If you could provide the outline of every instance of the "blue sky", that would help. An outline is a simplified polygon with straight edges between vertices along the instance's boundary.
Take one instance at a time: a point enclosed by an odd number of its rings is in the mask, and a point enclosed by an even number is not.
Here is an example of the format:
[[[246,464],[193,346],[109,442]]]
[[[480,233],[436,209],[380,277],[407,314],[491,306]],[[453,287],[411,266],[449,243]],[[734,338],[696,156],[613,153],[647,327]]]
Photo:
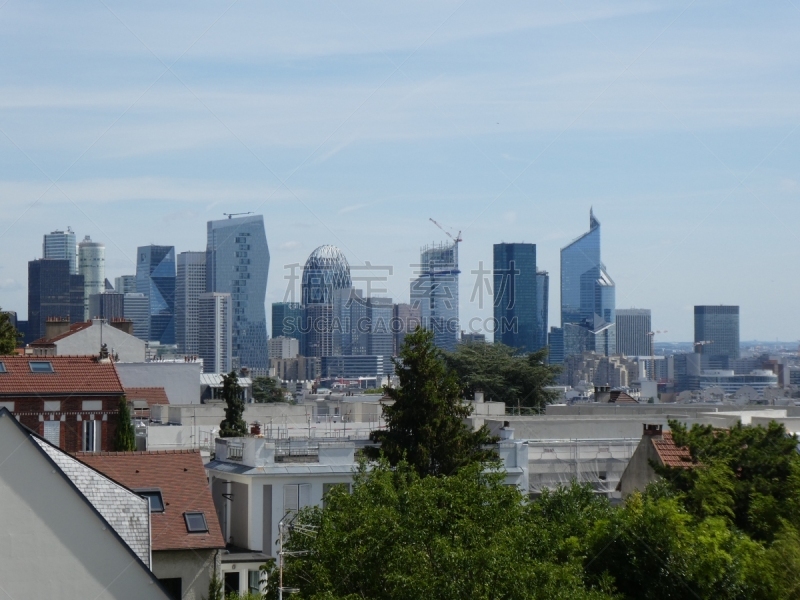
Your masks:
[[[392,265],[386,294],[403,301],[421,245],[445,238],[428,220],[429,216],[461,233],[461,321],[491,316],[490,302],[470,302],[480,261],[490,266],[493,242],[536,242],[539,268],[551,272],[550,324],[558,324],[559,249],[587,229],[590,205],[603,225],[603,259],[617,286],[617,307],[650,307],[662,341],[691,339],[693,304],[741,304],[742,338],[797,340],[798,254],[797,225],[800,221],[800,2],[689,2],[311,2],[123,3],[104,0],[63,3],[6,1],[0,15],[0,307],[26,313],[27,260],[41,256],[41,234],[70,225],[77,234],[107,243],[107,277],[131,273],[137,244],[175,244],[177,251],[204,249],[206,221],[227,212],[254,211],[264,214],[272,257],[267,303],[284,299],[288,264],[301,263],[318,244],[338,244],[352,264]]]

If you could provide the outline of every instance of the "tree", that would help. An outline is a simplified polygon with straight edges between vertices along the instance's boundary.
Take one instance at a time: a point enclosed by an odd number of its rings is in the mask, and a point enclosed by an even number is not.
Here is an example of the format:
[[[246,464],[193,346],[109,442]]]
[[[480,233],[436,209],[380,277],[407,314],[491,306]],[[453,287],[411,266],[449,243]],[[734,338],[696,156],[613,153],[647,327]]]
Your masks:
[[[484,426],[479,431],[473,431],[463,423],[473,410],[461,399],[461,386],[455,374],[448,371],[439,351],[433,343],[433,332],[419,328],[406,337],[398,359],[393,360],[400,383],[400,388],[386,388],[386,393],[395,403],[385,406],[383,414],[387,424],[386,430],[372,431],[371,441],[381,443],[380,452],[393,466],[405,459],[421,476],[454,474],[457,470],[473,462],[481,463],[496,458],[496,453],[483,447],[496,441]],[[369,448],[368,455],[374,458],[379,454],[377,448]]]
[[[223,589],[222,582],[217,576],[215,572],[209,581],[208,590],[208,596],[203,600],[223,600]]]
[[[113,444],[114,451],[123,452],[136,451],[136,446],[135,433],[128,404],[124,395],[120,400],[118,408],[117,424]]]
[[[513,348],[497,342],[492,344],[482,343],[470,343],[460,344],[454,352],[444,355],[448,366],[456,372],[461,380],[467,398],[473,398],[475,391],[482,390],[487,400],[503,402],[520,410],[524,407],[541,409],[557,399],[557,393],[544,388],[555,384],[560,366],[546,364],[547,348],[524,355]]]
[[[274,379],[270,377],[257,377],[253,379],[252,388],[253,400],[258,403],[269,403],[286,402],[286,398],[285,393]]]
[[[502,472],[486,472],[482,464],[471,464],[450,477],[421,477],[413,466],[401,460],[394,468],[383,460],[369,469],[363,464],[356,475],[352,495],[345,489],[334,489],[327,495],[325,508],[304,509],[295,520],[295,528],[290,533],[287,550],[300,554],[287,556],[283,584],[301,589],[298,597],[321,599],[453,600],[526,599],[610,599],[604,591],[587,589],[584,583],[581,557],[574,553],[564,560],[555,559],[539,535],[546,521],[529,508],[518,488],[504,485]],[[275,578],[272,574],[267,598],[275,598]]]
[[[242,396],[242,389],[238,382],[238,377],[235,371],[232,371],[226,375],[223,375],[223,385],[222,396],[226,403],[225,418],[220,424],[220,437],[241,437],[247,435],[246,424],[243,419],[244,407],[244,402]]]
[[[684,469],[654,465],[654,469],[677,491],[681,493],[686,508],[698,517],[716,514],[731,518],[735,526],[757,540],[771,541],[787,521],[800,528],[800,456],[797,452],[798,439],[793,435],[788,435],[783,425],[772,422],[766,428],[737,425],[725,430],[694,424],[690,430],[678,422],[670,421],[673,438],[677,445],[688,448],[698,468]]]
[[[15,350],[22,338],[22,336],[16,328],[11,323],[10,314],[0,311],[0,355],[7,355],[14,354]]]

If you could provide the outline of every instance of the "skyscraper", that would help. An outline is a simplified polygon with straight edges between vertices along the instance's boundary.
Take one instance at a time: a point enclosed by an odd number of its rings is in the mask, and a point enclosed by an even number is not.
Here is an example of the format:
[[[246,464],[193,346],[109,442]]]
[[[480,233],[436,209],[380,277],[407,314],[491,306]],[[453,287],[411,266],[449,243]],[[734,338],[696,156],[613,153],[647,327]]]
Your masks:
[[[116,319],[124,318],[124,295],[114,292],[106,292],[99,294],[92,294],[89,299],[89,314],[91,319],[98,318],[105,319],[109,321]]]
[[[231,295],[226,293],[212,293],[200,294],[198,300],[198,353],[203,362],[203,370],[207,373],[229,373],[232,368],[232,330],[231,307]]]
[[[133,335],[138,338],[146,342],[150,341],[150,309],[149,298],[144,294],[134,292],[124,294],[123,305],[124,318],[133,322]]]
[[[303,312],[302,335],[303,345],[302,352],[304,356],[317,357],[329,356],[342,353],[342,346],[349,346],[349,312],[346,316],[343,310],[350,308],[352,285],[349,264],[343,254],[336,246],[324,245],[315,249],[308,258],[304,266],[302,278],[302,296]],[[346,340],[341,339],[344,332]],[[335,308],[337,313],[334,321]],[[342,320],[348,321],[343,325]]]
[[[549,311],[549,275],[547,271],[537,271],[536,277],[537,285],[536,289],[537,299],[537,328],[539,337],[538,342],[538,347],[541,348],[548,345]]]
[[[45,335],[45,324],[48,318],[68,319],[71,324],[83,321],[84,309],[83,299],[84,289],[83,275],[70,274],[70,264],[68,260],[50,259],[39,259],[28,262],[28,339],[32,341],[40,338]]]
[[[538,328],[536,244],[517,243],[500,243],[493,246],[493,301],[495,328],[494,337],[496,341],[526,353],[532,352],[539,349],[540,334]]]
[[[206,276],[206,291],[231,294],[232,346],[232,368],[247,367],[265,374],[269,370],[265,302],[270,256],[262,215],[255,215],[207,222]]]
[[[199,296],[206,291],[206,252],[182,252],[177,255],[177,273],[175,289],[175,329],[178,351],[185,354],[198,354],[198,306]]]
[[[136,293],[136,275],[124,275],[115,278],[114,289],[117,293],[127,294],[128,293]]]
[[[449,351],[454,351],[458,340],[459,332],[459,305],[458,282],[459,269],[458,264],[458,243],[454,242],[429,245],[421,248],[420,264],[418,266],[418,278],[411,282],[410,297],[412,307],[420,309],[423,327],[433,331],[436,346]]]
[[[66,232],[59,230],[54,231],[49,234],[45,234],[43,240],[43,258],[53,259],[68,260],[70,267],[70,274],[78,274],[76,237],[74,232],[68,227]]]
[[[105,292],[105,247],[103,243],[93,242],[88,234],[78,245],[78,270],[84,279],[84,320],[90,319],[89,302],[89,297],[93,294],[99,294]]]
[[[629,356],[652,356],[652,336],[647,334],[651,331],[651,311],[647,309],[617,309],[616,314],[616,329],[617,353]]]
[[[392,329],[393,307],[392,298],[371,297],[366,299],[367,322],[369,323],[368,350],[366,354],[371,355],[392,356],[394,343]]]
[[[395,331],[393,355],[397,355],[405,342],[405,338],[407,334],[422,326],[420,306],[415,308],[410,304],[401,303],[394,306],[394,315],[393,330]]]
[[[616,347],[615,285],[601,260],[600,223],[590,209],[590,227],[589,231],[561,249],[561,313],[562,329],[568,324],[577,325],[587,330],[586,336],[569,335],[564,331],[564,355],[585,351],[594,351],[605,354],[614,354]],[[577,345],[570,343],[571,338],[577,342],[578,338],[585,340]]]
[[[164,246],[150,245],[137,248],[138,257],[136,270],[137,292],[147,295],[149,301],[150,329],[149,335],[151,341],[157,341],[162,344],[175,344],[175,291],[176,275],[175,252],[173,246]]]
[[[285,337],[291,337],[299,340],[301,338],[300,329],[302,318],[302,308],[300,303],[292,302],[277,302],[272,304],[271,313],[271,319],[272,338]]]
[[[703,355],[703,368],[729,368],[729,361],[740,358],[739,306],[723,306],[702,305],[694,307],[694,317],[695,343],[696,351]]]

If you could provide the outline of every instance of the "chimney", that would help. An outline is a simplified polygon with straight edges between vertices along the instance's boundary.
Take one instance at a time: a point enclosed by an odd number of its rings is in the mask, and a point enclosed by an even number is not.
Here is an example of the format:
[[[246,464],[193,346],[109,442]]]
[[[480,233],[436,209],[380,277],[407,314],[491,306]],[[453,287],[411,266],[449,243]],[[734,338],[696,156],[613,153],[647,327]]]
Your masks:
[[[474,393],[474,402],[477,403],[483,403],[484,401],[484,392],[481,390],[476,390]]]
[[[644,436],[650,436],[660,438],[662,437],[663,429],[663,425],[649,424],[644,424],[644,428],[643,433]]]
[[[122,318],[116,318],[111,320],[110,325],[111,326],[129,335],[133,335],[133,321]]]
[[[45,340],[50,340],[69,331],[70,327],[69,319],[60,317],[48,317],[45,324]]]
[[[514,429],[510,427],[510,422],[504,420],[503,427],[499,431],[499,436],[501,441],[508,440],[512,440],[514,435]]]

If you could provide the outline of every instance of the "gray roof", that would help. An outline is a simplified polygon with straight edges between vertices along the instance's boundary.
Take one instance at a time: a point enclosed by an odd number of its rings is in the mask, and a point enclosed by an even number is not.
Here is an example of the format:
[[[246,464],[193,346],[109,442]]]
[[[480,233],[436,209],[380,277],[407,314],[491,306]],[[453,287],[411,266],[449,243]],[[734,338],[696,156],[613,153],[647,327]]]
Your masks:
[[[213,460],[205,465],[205,469],[237,474],[253,476],[268,475],[274,476],[326,474],[347,475],[353,474],[357,468],[357,463],[339,464],[295,463],[278,463],[263,467],[252,467],[245,465],[232,464],[228,462]]]
[[[150,516],[149,501],[103,475],[43,440],[35,436],[30,436],[43,449],[95,508],[145,564],[150,567]]]

